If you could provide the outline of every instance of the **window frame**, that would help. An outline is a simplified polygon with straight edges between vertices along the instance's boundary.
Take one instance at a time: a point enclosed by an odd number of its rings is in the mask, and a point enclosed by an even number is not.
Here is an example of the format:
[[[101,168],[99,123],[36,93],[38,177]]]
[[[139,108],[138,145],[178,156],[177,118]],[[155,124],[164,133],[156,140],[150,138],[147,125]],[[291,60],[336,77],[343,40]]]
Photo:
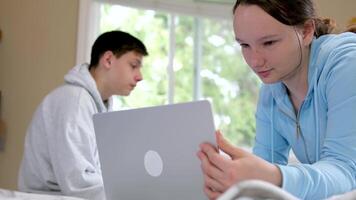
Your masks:
[[[226,1],[220,1],[219,3],[209,0],[169,1],[171,0],[100,0],[79,0],[78,32],[77,39],[77,49],[76,64],[81,64],[90,60],[91,45],[99,33],[100,7],[100,3],[108,3],[118,5],[131,7],[139,9],[149,9],[166,12],[170,13],[169,34],[170,41],[169,41],[168,64],[167,63],[168,88],[167,95],[168,103],[174,103],[175,88],[175,76],[173,67],[175,52],[175,22],[176,17],[175,13],[180,14],[193,16],[195,25],[194,34],[194,52],[193,61],[194,65],[193,84],[193,100],[197,100],[201,98],[201,91],[200,68],[202,57],[202,44],[201,40],[202,36],[201,29],[201,19],[198,17],[203,17],[223,19],[232,19],[231,7],[233,3]]]
[[[175,28],[175,21],[180,15],[192,17],[194,28],[191,35],[194,41],[192,51],[193,49],[192,60],[193,73],[192,88],[193,94],[191,94],[192,100],[200,100],[205,93],[204,87],[204,78],[201,74],[205,70],[202,65],[205,61],[205,57],[203,56],[204,36],[204,25],[206,19],[213,20],[218,20],[219,24],[223,20],[227,20],[226,22],[232,22],[233,18],[231,9],[233,5],[225,5],[225,17],[218,17],[211,15],[204,15],[200,13],[193,15],[188,12],[184,12],[178,13],[168,9],[160,9],[155,7],[158,2],[169,1],[171,0],[137,0],[133,1],[119,0],[79,0],[80,4],[79,8],[78,27],[77,65],[90,60],[90,48],[96,38],[100,33],[100,26],[101,4],[108,4],[130,7],[134,9],[151,10],[167,13],[169,21],[170,27],[168,27],[169,43],[167,55],[168,59],[166,67],[167,81],[165,85],[167,88],[167,94],[165,103],[171,104],[175,103],[176,77],[176,73],[173,65],[176,52],[176,43],[175,39],[176,35]],[[226,115],[218,111],[214,115],[214,119],[216,125],[227,123],[225,120]],[[146,6],[139,6],[137,2],[144,2],[156,2],[156,5]],[[247,134],[247,136],[239,137],[234,137],[234,140],[244,142],[244,138],[249,138],[251,134]],[[235,134],[241,132],[246,132],[246,129],[236,129],[236,125],[234,131],[229,131]],[[217,0],[184,0],[185,1],[195,2],[206,1],[219,1]],[[113,101],[121,104],[120,98],[109,98]],[[245,140],[249,143],[239,143],[245,145],[249,146],[250,143],[249,140]],[[125,109],[130,107],[123,107],[116,107],[116,109]],[[182,3],[183,0],[178,0],[177,1]],[[124,2],[131,2],[131,4],[127,4]],[[215,101],[207,97],[208,100]],[[196,4],[192,5],[193,8]]]

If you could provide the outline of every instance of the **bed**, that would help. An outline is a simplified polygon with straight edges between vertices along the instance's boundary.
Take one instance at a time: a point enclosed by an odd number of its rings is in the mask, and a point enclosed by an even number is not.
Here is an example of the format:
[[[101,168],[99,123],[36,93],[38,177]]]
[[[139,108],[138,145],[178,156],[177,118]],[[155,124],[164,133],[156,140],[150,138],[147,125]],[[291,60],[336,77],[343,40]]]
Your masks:
[[[258,180],[248,180],[234,185],[230,188],[217,199],[220,200],[247,200],[276,199],[280,199],[297,200],[298,198],[292,195],[278,187],[270,183]],[[333,196],[326,199],[327,200],[356,200],[356,190],[355,190],[342,194]]]
[[[53,195],[37,194],[31,193],[27,193],[11,190],[4,189],[0,189],[0,199],[3,200],[84,200],[80,198],[79,198],[64,196]]]

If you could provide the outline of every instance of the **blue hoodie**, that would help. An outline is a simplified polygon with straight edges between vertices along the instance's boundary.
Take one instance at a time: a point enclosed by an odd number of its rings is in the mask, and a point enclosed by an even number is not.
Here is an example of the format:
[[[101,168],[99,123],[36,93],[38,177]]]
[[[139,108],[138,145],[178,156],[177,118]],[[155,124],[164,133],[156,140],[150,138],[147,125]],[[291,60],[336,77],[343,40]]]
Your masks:
[[[343,193],[356,188],[356,33],[345,33],[337,35],[325,35],[313,40],[308,68],[308,92],[296,116],[285,86],[282,82],[262,86],[256,114],[256,137],[255,146],[253,150],[255,154],[270,162],[274,163],[280,168],[283,180],[282,188],[296,196],[303,199],[323,199],[335,194]],[[288,165],[288,156],[291,149],[301,163]]]

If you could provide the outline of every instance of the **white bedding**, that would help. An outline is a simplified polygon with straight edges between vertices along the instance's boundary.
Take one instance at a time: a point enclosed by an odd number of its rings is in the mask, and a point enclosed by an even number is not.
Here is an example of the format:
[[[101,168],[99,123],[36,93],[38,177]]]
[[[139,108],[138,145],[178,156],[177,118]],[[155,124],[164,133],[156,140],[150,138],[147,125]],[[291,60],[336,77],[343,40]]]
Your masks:
[[[10,190],[0,189],[0,200],[84,200],[80,198],[79,198],[63,196],[51,195],[39,194],[27,193],[15,191]]]
[[[234,185],[228,189],[225,193],[218,198],[218,200],[247,200],[276,199],[280,199],[297,200],[298,198],[292,195],[278,187],[273,185],[270,183],[258,180],[248,180]],[[336,195],[326,199],[327,200],[356,200],[356,190],[338,195]]]
[[[258,184],[251,182],[246,182],[246,183],[234,186],[227,192],[219,198],[220,200],[243,199],[263,199],[263,197],[287,197],[282,195],[289,195],[279,191],[279,192],[275,190],[271,190],[270,186],[263,183],[263,187],[258,186]],[[62,196],[49,195],[28,193],[21,192],[2,189],[0,189],[0,200],[84,200],[84,199],[72,197]],[[337,195],[327,199],[328,200],[356,200],[356,190],[340,195]],[[293,197],[288,196],[288,199],[293,199]],[[271,192],[266,193],[266,189]],[[249,185],[252,184],[253,186]]]

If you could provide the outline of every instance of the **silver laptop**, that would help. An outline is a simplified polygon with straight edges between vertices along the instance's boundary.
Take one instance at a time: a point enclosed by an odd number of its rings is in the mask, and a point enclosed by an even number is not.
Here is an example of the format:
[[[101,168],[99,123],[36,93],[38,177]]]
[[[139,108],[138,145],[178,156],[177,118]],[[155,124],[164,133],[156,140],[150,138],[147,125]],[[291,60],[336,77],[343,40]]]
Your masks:
[[[215,131],[210,103],[207,101],[198,101],[185,103],[118,111],[99,114],[94,115],[94,124],[106,196],[108,200],[163,200],[167,199],[174,200],[193,200],[208,199],[203,192],[203,176],[200,166],[200,162],[196,154],[199,149],[199,144],[203,142],[209,142],[216,145],[215,138]]]

